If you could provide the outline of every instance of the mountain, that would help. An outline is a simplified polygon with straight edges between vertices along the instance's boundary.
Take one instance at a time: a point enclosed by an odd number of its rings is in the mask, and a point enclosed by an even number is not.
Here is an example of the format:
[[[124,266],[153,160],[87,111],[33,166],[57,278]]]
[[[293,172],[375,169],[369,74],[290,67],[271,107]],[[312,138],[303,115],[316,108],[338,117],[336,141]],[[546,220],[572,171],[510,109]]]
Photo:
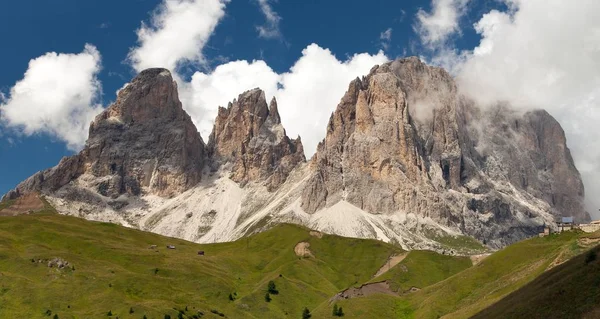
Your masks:
[[[416,58],[405,58],[374,67],[367,76],[353,80],[326,127],[326,136],[310,161],[306,162],[300,137],[292,140],[287,136],[274,98],[268,106],[263,90],[255,89],[243,93],[225,108],[221,107],[206,146],[177,98],[177,87],[167,69],[145,70],[119,93],[117,101],[96,118],[90,127],[90,136],[84,149],[77,155],[62,160],[57,167],[36,174],[5,195],[6,200],[40,191],[62,213],[94,220],[107,221],[201,243],[229,241],[267,229],[281,223],[295,223],[325,232],[349,237],[370,238],[394,242],[406,249],[432,249],[457,254],[480,252],[486,250],[468,236],[492,248],[498,248],[538,233],[543,225],[553,226],[557,216],[573,216],[580,221],[590,220],[582,205],[584,193],[582,182],[566,144],[564,133],[558,122],[545,111],[520,113],[503,104],[482,108],[460,93],[451,76],[443,69],[426,65]]]

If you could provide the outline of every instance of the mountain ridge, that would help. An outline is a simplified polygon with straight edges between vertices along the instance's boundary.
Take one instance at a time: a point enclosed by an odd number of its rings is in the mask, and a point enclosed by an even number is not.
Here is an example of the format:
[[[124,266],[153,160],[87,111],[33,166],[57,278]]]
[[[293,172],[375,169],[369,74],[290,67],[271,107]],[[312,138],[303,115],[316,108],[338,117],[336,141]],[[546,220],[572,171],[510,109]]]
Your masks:
[[[117,101],[96,118],[90,127],[90,139],[79,155],[63,159],[56,167],[36,174],[3,197],[10,199],[31,192],[42,192],[63,213],[91,219],[117,222],[129,226],[199,242],[229,241],[268,228],[277,223],[290,222],[341,235],[395,241],[405,248],[445,250],[436,237],[469,235],[495,249],[536,234],[543,225],[552,226],[556,217],[570,215],[581,221],[590,219],[582,207],[583,185],[569,152],[562,128],[546,111],[517,114],[502,105],[484,110],[459,93],[452,77],[444,69],[428,66],[414,56],[375,66],[367,76],[353,80],[329,122],[326,136],[307,164],[300,138],[290,139],[283,128],[275,98],[268,106],[263,90],[255,89],[241,93],[227,108],[221,107],[207,145],[178,101],[176,84],[166,69],[151,69],[142,72],[120,92]],[[135,151],[133,157],[123,151]]]

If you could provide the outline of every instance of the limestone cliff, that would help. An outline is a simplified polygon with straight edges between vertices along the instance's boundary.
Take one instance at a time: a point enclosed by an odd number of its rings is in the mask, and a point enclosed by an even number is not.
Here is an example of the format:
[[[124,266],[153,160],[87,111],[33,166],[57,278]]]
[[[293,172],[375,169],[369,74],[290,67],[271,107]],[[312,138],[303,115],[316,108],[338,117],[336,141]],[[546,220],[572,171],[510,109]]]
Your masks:
[[[499,246],[535,234],[544,223],[551,221],[552,216],[575,216],[580,222],[590,218],[582,206],[583,186],[566,144],[564,133],[558,124],[548,113],[541,111],[519,114],[503,106],[482,110],[459,94],[451,76],[442,69],[425,65],[415,57],[395,61],[373,68],[368,76],[354,80],[329,121],[326,138],[319,145],[313,160],[314,172],[302,195],[302,207],[310,214],[344,200],[372,214],[415,214],[458,229],[464,233]]]
[[[115,198],[122,194],[139,195],[143,189],[149,193],[167,197],[176,195],[196,185],[201,179],[205,156],[205,146],[190,117],[183,109],[178,97],[177,86],[168,70],[164,69],[149,69],[142,72],[118,93],[117,101],[96,117],[89,127],[89,137],[84,148],[79,154],[62,159],[56,167],[36,174],[17,186],[7,197],[13,198],[25,193],[36,191],[51,193],[79,178],[82,186],[107,197]]]
[[[268,108],[264,92],[258,88],[243,93],[226,108],[220,107],[218,112],[213,131],[209,139],[208,149],[211,157],[220,164],[231,164],[230,178],[243,186],[250,181],[263,181],[267,188],[272,191],[284,182],[291,171],[297,164],[305,161],[303,147],[300,138],[295,139],[289,139],[281,122],[276,101],[274,97]]]

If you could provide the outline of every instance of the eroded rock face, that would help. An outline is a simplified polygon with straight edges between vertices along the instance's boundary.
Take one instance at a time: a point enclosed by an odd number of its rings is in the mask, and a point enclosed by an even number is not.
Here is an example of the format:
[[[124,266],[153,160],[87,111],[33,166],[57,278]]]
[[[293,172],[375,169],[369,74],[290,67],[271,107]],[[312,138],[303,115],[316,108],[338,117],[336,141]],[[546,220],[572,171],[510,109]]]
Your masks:
[[[413,213],[459,229],[466,234],[500,245],[535,234],[539,226],[557,216],[574,216],[579,220],[587,220],[590,216],[582,209],[583,186],[566,144],[564,133],[557,122],[547,112],[539,111],[519,115],[502,106],[487,110],[481,110],[459,94],[451,76],[443,69],[427,66],[414,57],[392,62],[373,68],[368,76],[354,80],[329,121],[326,138],[320,143],[312,164],[315,171],[302,195],[302,208],[311,213],[345,200],[372,214]]]
[[[269,190],[273,190],[283,183],[291,171],[299,163],[305,161],[302,143],[299,137],[295,139],[289,139],[282,125],[275,98],[267,105],[264,92],[258,88],[243,93],[226,108],[220,107],[218,113],[208,146],[211,158],[220,165],[231,164],[231,179],[243,185],[251,181],[263,181]]]
[[[177,87],[168,69],[149,69],[142,72],[120,91],[116,102],[96,117],[89,127],[89,137],[85,147],[78,155],[62,159],[56,167],[36,174],[17,186],[7,197],[17,197],[22,194],[34,191],[53,192],[79,177],[82,185],[104,196],[115,198],[122,194],[139,195],[144,190],[149,193],[167,197],[180,193],[194,186],[200,181],[205,158],[203,141],[178,98]]]

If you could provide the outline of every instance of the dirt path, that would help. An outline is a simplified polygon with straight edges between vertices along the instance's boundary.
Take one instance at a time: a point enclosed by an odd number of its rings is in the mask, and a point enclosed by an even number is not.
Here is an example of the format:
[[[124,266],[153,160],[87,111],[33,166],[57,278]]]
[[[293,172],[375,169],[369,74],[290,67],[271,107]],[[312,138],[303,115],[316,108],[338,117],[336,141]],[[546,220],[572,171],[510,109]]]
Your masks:
[[[308,242],[300,242],[294,247],[294,251],[297,256],[302,257],[314,257],[309,249],[310,245]]]
[[[22,214],[26,214],[32,211],[38,211],[44,209],[44,204],[37,194],[31,193],[26,195],[19,197],[10,207],[0,210],[0,216],[14,216]]]
[[[408,252],[404,252],[406,253],[391,256],[386,262],[377,272],[373,277],[374,278],[379,276],[385,273],[402,261],[405,259],[408,254]]]
[[[474,266],[478,264],[486,258],[492,254],[486,253],[488,254],[484,254],[474,255],[469,256],[472,262],[473,267]]]

